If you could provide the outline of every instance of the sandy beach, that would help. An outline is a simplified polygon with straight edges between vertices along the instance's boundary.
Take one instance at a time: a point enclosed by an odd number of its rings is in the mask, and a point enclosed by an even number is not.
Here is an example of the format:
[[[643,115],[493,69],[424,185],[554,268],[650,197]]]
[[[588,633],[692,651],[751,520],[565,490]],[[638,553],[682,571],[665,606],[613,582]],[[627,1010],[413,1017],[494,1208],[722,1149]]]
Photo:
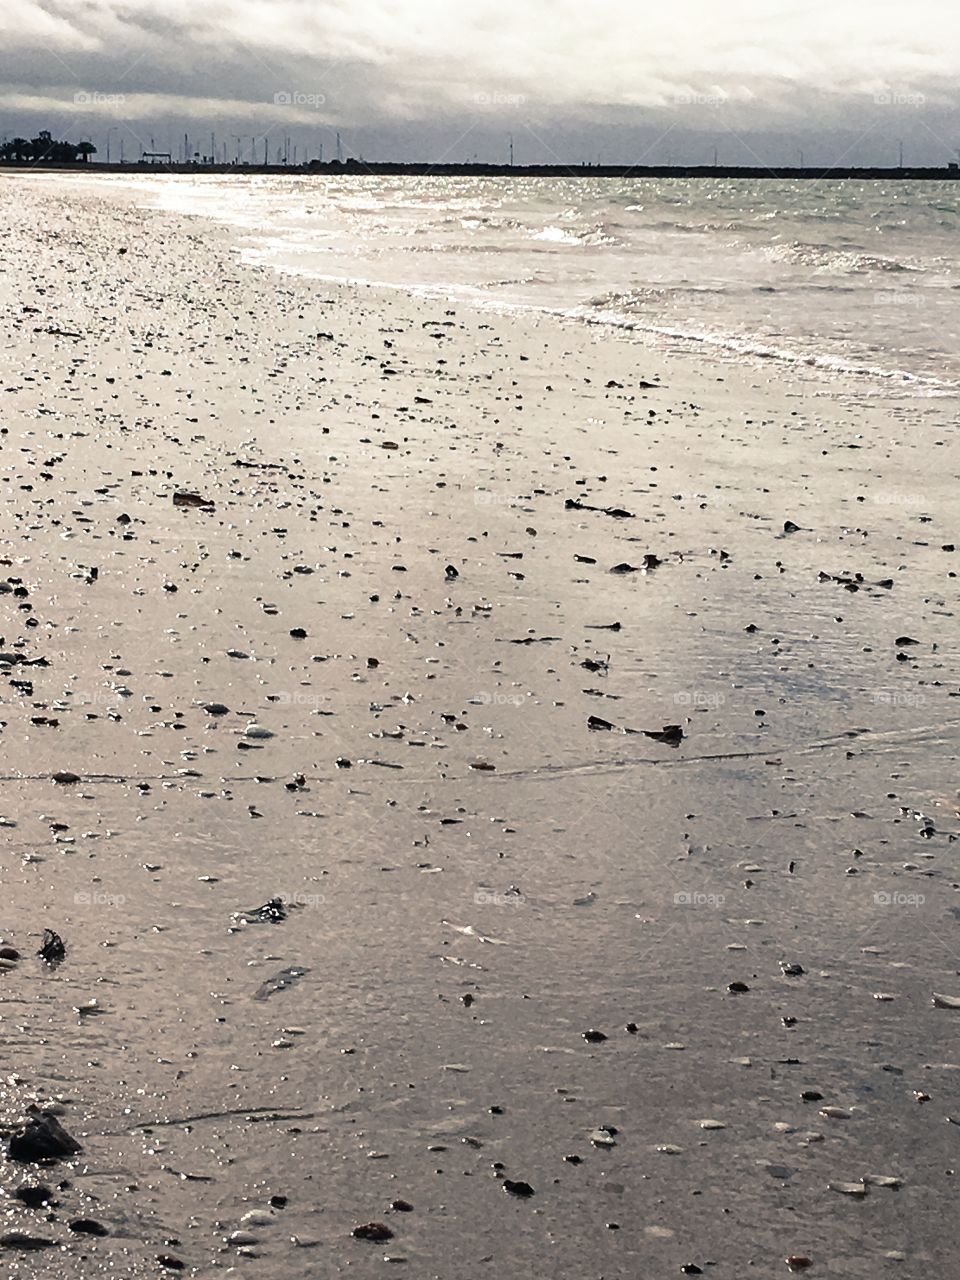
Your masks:
[[[0,676],[0,929],[3,1151],[37,1106],[52,1113],[83,1150],[53,1164],[0,1159],[0,1274],[46,1277],[246,1274],[264,1280],[384,1273],[455,1280],[653,1280],[682,1274],[736,1280],[794,1274],[854,1280],[951,1275],[960,1109],[958,479],[956,400],[869,397],[850,379],[659,352],[621,330],[279,274],[241,262],[229,232],[206,221],[142,207],[133,182],[2,173],[0,265]],[[61,960],[38,957],[47,929],[64,942]],[[51,1193],[37,1208],[14,1195],[38,1184]]]

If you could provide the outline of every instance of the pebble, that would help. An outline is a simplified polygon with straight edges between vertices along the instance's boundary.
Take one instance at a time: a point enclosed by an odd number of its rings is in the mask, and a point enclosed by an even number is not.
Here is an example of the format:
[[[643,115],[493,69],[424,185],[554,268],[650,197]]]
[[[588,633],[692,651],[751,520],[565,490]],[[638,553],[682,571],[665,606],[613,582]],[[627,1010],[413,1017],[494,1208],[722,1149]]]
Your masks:
[[[530,1184],[524,1181],[514,1181],[506,1178],[503,1183],[503,1188],[505,1192],[519,1198],[529,1198],[535,1194],[534,1190]]]
[[[258,1238],[253,1232],[244,1230],[234,1230],[227,1238],[229,1243],[236,1246],[243,1246],[253,1244],[257,1242]]]
[[[355,1238],[375,1242],[382,1242],[393,1238],[394,1232],[385,1224],[381,1222],[370,1222],[354,1227],[351,1234]]]
[[[69,1229],[73,1232],[79,1234],[83,1234],[101,1237],[109,1235],[109,1231],[107,1227],[95,1220],[89,1219],[75,1219],[69,1223]]]
[[[263,1209],[255,1209],[246,1213],[241,1217],[240,1222],[241,1227],[246,1227],[247,1229],[265,1227],[272,1225],[276,1221],[275,1216]]]

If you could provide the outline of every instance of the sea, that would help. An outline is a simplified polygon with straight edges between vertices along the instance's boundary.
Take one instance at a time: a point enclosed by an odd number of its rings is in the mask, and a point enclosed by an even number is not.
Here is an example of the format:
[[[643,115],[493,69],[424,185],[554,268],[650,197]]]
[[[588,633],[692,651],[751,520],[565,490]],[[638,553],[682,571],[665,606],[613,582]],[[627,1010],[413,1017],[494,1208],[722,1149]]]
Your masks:
[[[270,176],[237,174],[130,178],[155,206],[215,220],[234,229],[244,260],[323,281],[365,282],[442,298],[463,299],[503,311],[519,308],[555,312],[576,322],[629,329],[642,341],[667,349],[693,351],[712,361],[760,363],[855,383],[864,395],[952,396],[960,385],[960,183],[727,179],[634,179],[503,177]]]

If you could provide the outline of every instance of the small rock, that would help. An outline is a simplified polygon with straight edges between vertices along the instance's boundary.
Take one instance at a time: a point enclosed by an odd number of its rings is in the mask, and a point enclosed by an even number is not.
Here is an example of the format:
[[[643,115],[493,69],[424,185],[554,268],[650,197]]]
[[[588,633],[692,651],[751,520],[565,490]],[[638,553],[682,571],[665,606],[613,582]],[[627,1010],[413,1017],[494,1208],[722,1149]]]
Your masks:
[[[31,1116],[26,1125],[13,1135],[8,1146],[9,1159],[25,1162],[38,1162],[48,1160],[63,1160],[82,1151],[81,1145],[73,1139],[52,1115],[38,1112]]]
[[[15,1189],[13,1193],[14,1198],[29,1208],[38,1209],[54,1203],[54,1193],[50,1188],[42,1184],[36,1185],[23,1185]]]
[[[109,1235],[109,1229],[95,1220],[89,1219],[75,1219],[69,1223],[69,1229],[76,1234],[83,1234],[101,1237]]]
[[[503,1188],[505,1192],[519,1198],[529,1198],[535,1194],[534,1189],[526,1181],[514,1181],[506,1178],[503,1183]]]
[[[371,1222],[354,1227],[351,1234],[354,1238],[376,1242],[381,1242],[393,1238],[394,1233],[386,1224],[378,1222]]]
[[[0,1237],[0,1247],[22,1251],[39,1251],[47,1248],[56,1247],[56,1242],[48,1239],[31,1236],[25,1233],[14,1231]]]
[[[258,1238],[253,1232],[242,1230],[236,1230],[228,1236],[228,1243],[237,1246],[244,1246],[257,1243]]]
[[[240,1226],[249,1229],[266,1227],[272,1225],[275,1220],[273,1215],[262,1209],[254,1209],[243,1215],[240,1220]]]

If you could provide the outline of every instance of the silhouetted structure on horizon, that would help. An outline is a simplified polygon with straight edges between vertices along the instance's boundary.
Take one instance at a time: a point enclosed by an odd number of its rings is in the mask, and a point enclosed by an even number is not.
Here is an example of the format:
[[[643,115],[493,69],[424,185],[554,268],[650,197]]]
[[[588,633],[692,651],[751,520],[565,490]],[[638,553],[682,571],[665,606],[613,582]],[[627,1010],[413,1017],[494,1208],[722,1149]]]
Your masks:
[[[89,141],[74,143],[54,140],[50,132],[42,129],[34,139],[16,137],[0,146],[0,161],[7,163],[32,163],[73,164],[79,162],[88,163],[91,156],[97,153],[97,148]]]
[[[267,163],[266,143],[262,165],[250,160],[241,159],[239,136],[235,161],[226,161],[226,143],[223,162],[215,162],[216,149],[212,134],[210,157],[194,152],[192,160],[173,161],[170,151],[142,150],[139,160],[118,164],[107,162],[90,162],[97,149],[89,140],[78,143],[55,141],[47,130],[31,140],[17,137],[0,145],[0,165],[38,165],[68,169],[88,166],[102,172],[134,173],[138,171],[207,174],[253,173],[277,175],[288,173],[325,175],[382,176],[548,177],[638,179],[692,179],[867,180],[960,180],[960,164],[953,160],[942,166],[902,166],[893,167],[877,166],[809,166],[794,166],[753,166],[717,165],[686,165],[514,164],[511,146],[511,163],[369,161],[346,155],[338,132],[336,158],[324,161],[322,144],[319,157],[296,163],[288,164],[288,139],[278,151],[276,164]],[[190,155],[189,141],[185,134],[183,156]]]

